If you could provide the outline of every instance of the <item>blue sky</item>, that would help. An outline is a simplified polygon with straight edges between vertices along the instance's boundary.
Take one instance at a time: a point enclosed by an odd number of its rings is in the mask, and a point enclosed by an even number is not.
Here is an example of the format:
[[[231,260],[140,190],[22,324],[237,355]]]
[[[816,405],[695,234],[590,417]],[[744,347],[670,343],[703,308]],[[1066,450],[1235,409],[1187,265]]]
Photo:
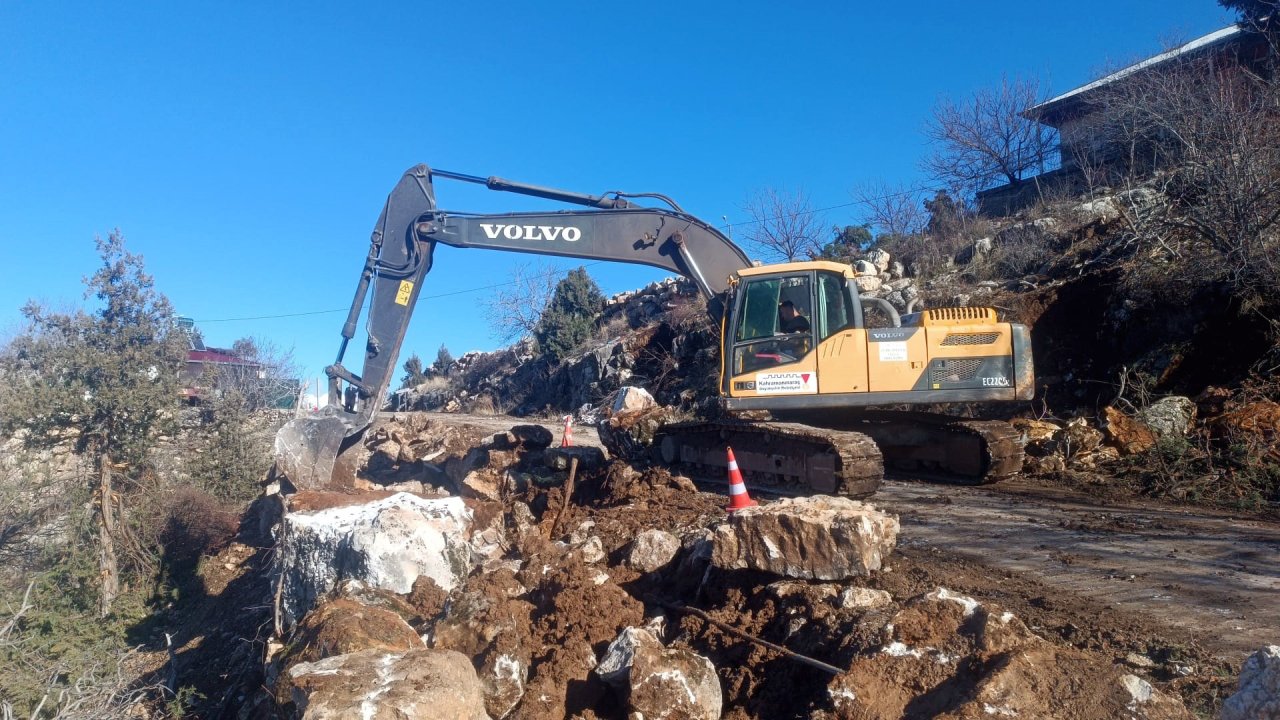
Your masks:
[[[927,149],[921,129],[939,96],[962,97],[1009,74],[1037,75],[1057,94],[1095,78],[1102,71],[1224,26],[1233,18],[1211,0],[1021,2],[974,3],[465,3],[154,3],[0,2],[0,339],[20,328],[18,308],[29,298],[60,306],[81,301],[80,279],[97,267],[93,238],[118,226],[181,314],[195,318],[211,345],[253,334],[292,350],[307,374],[317,376],[336,351],[343,312],[257,320],[228,319],[339,309],[349,303],[372,228],[387,194],[404,170],[416,163],[593,193],[614,189],[662,192],[706,220],[742,220],[745,200],[760,188],[804,189],[819,208],[848,204],[851,188],[872,182],[927,184],[917,165]],[[536,257],[440,247],[403,351],[431,359],[442,342],[455,353],[498,346],[484,320],[481,292],[439,296],[502,281],[513,266]],[[440,181],[436,196],[443,209],[497,212],[546,206],[526,198]],[[588,268],[607,294],[661,278],[655,269],[603,264]],[[856,206],[826,212],[830,225],[857,222]],[[561,259],[552,264],[564,271],[580,263]]]

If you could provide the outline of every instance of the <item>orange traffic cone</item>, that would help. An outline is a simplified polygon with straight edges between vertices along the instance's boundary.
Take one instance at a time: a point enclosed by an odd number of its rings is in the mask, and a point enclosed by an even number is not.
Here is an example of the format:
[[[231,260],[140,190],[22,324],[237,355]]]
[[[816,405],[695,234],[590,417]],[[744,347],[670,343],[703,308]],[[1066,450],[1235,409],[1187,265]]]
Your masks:
[[[731,448],[727,448],[728,471],[730,483],[729,491],[730,503],[725,509],[731,513],[744,508],[758,506],[758,502],[750,498],[733,452]]]
[[[572,418],[571,414],[564,417],[564,429],[561,447],[570,447],[573,445],[572,438],[572,432],[571,428]]]

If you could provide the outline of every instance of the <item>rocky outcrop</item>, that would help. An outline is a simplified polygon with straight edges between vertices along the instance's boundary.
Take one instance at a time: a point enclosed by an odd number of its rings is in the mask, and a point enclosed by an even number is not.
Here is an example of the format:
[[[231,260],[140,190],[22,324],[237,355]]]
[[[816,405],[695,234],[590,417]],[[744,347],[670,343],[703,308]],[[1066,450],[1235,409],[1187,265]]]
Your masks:
[[[1247,659],[1241,669],[1238,691],[1225,700],[1219,720],[1280,720],[1280,646],[1269,645],[1256,652]]]
[[[716,720],[721,717],[722,693],[715,667],[710,660],[684,648],[667,648],[647,629],[628,627],[611,643],[595,669],[595,673],[607,683],[619,689],[625,696],[629,712],[644,718],[662,718],[668,720]]]
[[[369,586],[407,595],[419,576],[428,576],[446,592],[459,584],[472,568],[471,548],[466,539],[472,516],[460,498],[426,499],[403,492],[381,499],[309,512],[290,512],[284,516],[280,530],[279,567],[282,575],[281,608],[285,625],[292,626],[323,596],[344,580],[357,580]]]
[[[402,653],[393,653],[372,649],[296,665],[288,673],[292,699],[299,716],[306,720],[346,720],[350,718],[396,718],[400,720],[488,720],[480,682],[470,661],[460,653],[444,650],[423,649]]]
[[[897,518],[877,511],[873,506],[842,497],[817,496],[808,498],[788,499],[735,512],[727,522],[716,527],[713,536],[712,565],[724,569],[752,569],[800,579],[837,580],[867,575],[881,568],[883,560],[895,547],[899,526]]]

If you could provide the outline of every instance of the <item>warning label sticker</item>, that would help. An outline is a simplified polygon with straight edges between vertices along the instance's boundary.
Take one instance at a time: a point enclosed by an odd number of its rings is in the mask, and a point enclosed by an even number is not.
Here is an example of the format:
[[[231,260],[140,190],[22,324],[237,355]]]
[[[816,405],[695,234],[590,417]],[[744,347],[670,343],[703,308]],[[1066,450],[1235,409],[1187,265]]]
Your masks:
[[[817,382],[816,373],[808,372],[787,372],[785,373],[756,373],[756,391],[761,394],[794,394],[817,393]]]
[[[904,362],[908,360],[907,342],[882,342],[875,345],[879,348],[879,360],[882,362]]]
[[[402,280],[399,285],[395,299],[395,303],[403,306],[407,306],[409,302],[414,286],[413,281]]]

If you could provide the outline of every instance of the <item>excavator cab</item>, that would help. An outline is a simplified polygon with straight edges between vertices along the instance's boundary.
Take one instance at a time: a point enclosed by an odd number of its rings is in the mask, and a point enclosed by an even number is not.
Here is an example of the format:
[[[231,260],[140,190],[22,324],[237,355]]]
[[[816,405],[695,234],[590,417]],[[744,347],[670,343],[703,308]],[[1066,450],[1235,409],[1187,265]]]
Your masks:
[[[826,386],[843,387],[850,385],[845,368],[825,361],[832,348],[844,344],[840,341],[828,342],[861,325],[861,315],[852,273],[848,266],[832,262],[816,261],[743,269],[737,274],[728,308],[731,315],[726,323],[724,356],[727,360],[725,396],[748,397],[816,394],[827,391]],[[831,380],[824,378],[822,365],[826,365]]]

